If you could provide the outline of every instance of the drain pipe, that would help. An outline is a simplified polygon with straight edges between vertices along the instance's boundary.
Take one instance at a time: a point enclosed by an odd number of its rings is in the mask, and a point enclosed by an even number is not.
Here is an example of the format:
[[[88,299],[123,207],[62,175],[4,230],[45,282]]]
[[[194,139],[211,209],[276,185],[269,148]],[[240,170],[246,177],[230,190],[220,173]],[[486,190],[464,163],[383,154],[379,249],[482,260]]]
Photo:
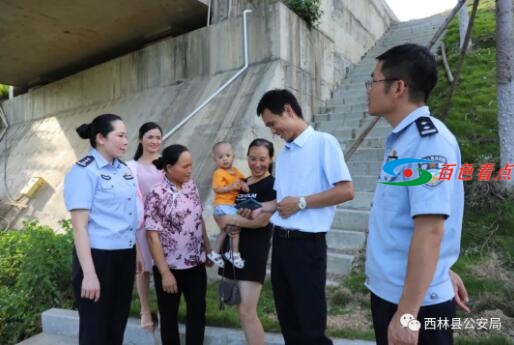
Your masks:
[[[248,68],[248,48],[247,25],[247,14],[253,11],[249,9],[243,10],[243,36],[244,58],[244,66],[234,75],[217,90],[187,116],[178,124],[172,129],[163,136],[162,140],[164,141],[177,131],[188,121],[210,102],[214,98],[220,93],[237,78]]]

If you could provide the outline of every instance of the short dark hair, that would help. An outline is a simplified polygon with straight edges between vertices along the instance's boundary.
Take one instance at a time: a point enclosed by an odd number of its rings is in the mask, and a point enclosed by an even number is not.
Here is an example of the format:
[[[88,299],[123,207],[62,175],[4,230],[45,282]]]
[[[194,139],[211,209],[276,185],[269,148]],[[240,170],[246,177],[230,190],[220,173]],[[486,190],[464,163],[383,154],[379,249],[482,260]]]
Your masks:
[[[437,82],[437,67],[434,55],[426,47],[415,44],[408,43],[393,47],[377,57],[378,61],[383,62],[382,67],[382,72],[385,78],[402,80],[407,84],[409,91],[410,101],[424,101],[426,104],[430,95]]]
[[[120,116],[113,114],[103,114],[94,118],[92,122],[88,124],[82,124],[75,130],[82,139],[89,139],[92,147],[96,149],[96,137],[99,132],[103,137],[107,137],[110,132],[114,130],[112,123],[119,120],[122,121],[122,119]]]
[[[154,129],[159,129],[159,130],[162,136],[162,130],[160,126],[157,123],[153,122],[145,122],[139,129],[139,137],[138,135],[139,140],[141,140],[146,132],[147,132]],[[141,143],[139,143],[136,150],[134,157],[134,161],[135,159],[136,161],[142,156],[143,152],[143,147]]]
[[[289,91],[285,89],[275,89],[266,92],[262,97],[258,104],[257,109],[257,116],[260,116],[266,108],[274,114],[281,116],[283,111],[286,104],[290,105],[293,110],[297,115],[298,117],[303,119],[303,116],[301,108],[295,96]]]
[[[167,147],[163,150],[161,157],[153,161],[153,163],[157,169],[162,170],[168,165],[175,165],[179,159],[181,154],[189,151],[187,147],[183,145],[178,144],[174,144]]]

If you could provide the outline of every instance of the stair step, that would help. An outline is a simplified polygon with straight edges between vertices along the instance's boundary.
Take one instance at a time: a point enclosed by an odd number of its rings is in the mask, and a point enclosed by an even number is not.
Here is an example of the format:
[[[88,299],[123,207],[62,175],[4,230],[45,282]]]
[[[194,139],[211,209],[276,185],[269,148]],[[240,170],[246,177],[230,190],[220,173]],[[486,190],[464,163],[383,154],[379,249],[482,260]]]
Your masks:
[[[327,122],[338,121],[344,122],[348,119],[364,119],[370,116],[366,111],[346,112],[333,112],[327,111],[322,113],[316,114],[314,117],[314,123],[317,125],[323,125]]]
[[[378,170],[377,170],[375,175],[352,175],[353,185],[355,190],[358,190],[364,192],[374,192],[376,188],[377,179],[380,171]],[[358,171],[355,173],[359,173]],[[351,169],[350,172],[351,174]]]
[[[361,161],[355,161],[351,158],[347,163],[348,168],[352,177],[354,184],[354,189],[365,192],[364,190],[360,190],[355,187],[356,180],[354,179],[358,176],[370,176],[374,177],[376,182],[376,178],[379,176],[382,166],[382,162],[376,161],[371,162]],[[374,191],[374,187],[371,191],[372,192]]]
[[[350,273],[353,263],[355,259],[355,255],[341,254],[340,253],[328,252],[327,255],[327,274],[332,275],[344,276]]]
[[[368,227],[369,210],[347,209],[337,209],[332,226],[333,228],[340,229],[349,229],[363,231],[367,231]]]
[[[330,132],[333,130],[342,129],[364,129],[373,121],[373,117],[369,116],[361,118],[342,118],[337,120],[329,121],[324,121],[314,126],[316,129],[321,131]],[[377,123],[375,126],[378,127],[383,126],[391,127],[385,123]]]
[[[371,148],[359,147],[355,152],[352,157],[352,160],[359,161],[357,160],[374,161],[383,161],[384,155],[384,149],[380,148]]]
[[[361,231],[356,231],[337,229],[331,229],[327,234],[327,248],[344,251],[352,250],[350,251],[356,251],[362,249],[364,245],[366,237],[365,233]]]
[[[384,148],[385,142],[385,138],[372,138],[366,137],[361,143],[358,147],[365,148],[379,148],[383,150]],[[354,139],[342,139],[340,141],[344,150],[348,149],[354,144],[356,140]]]
[[[341,129],[336,129],[329,132],[340,140],[356,139],[365,128],[355,129],[347,128]],[[374,127],[368,134],[371,137],[378,137],[385,138],[391,131],[391,127],[383,126]]]
[[[369,210],[371,206],[371,203],[373,199],[373,192],[369,192],[357,191],[356,190],[354,199],[350,201],[348,201],[342,204],[338,205],[338,208],[351,209],[365,209]]]
[[[333,112],[345,113],[350,112],[366,112],[367,110],[367,101],[365,102],[353,103],[344,104],[340,102],[336,99],[332,99],[332,100],[326,102],[326,108]]]

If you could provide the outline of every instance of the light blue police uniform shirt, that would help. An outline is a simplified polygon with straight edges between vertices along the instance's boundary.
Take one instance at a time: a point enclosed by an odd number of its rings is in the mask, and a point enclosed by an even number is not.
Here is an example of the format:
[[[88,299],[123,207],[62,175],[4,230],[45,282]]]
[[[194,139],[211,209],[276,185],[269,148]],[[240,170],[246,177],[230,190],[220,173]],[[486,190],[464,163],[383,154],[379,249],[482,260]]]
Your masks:
[[[319,132],[308,126],[294,141],[287,143],[278,156],[276,162],[276,175],[274,187],[277,193],[277,202],[289,196],[296,197],[306,196],[325,191],[333,187],[336,183],[344,181],[351,181],[351,177],[343,156],[340,144],[335,137],[327,133]],[[336,205],[319,208],[307,208],[299,211],[287,218],[282,218],[276,211],[272,216],[270,221],[275,225],[287,228],[297,229],[306,232],[326,232],[330,229],[336,210]]]
[[[138,221],[143,214],[140,204],[137,199],[135,180],[127,166],[116,159],[113,164],[109,163],[96,149],[92,149],[89,154],[74,165],[65,177],[64,192],[65,205],[68,211],[84,209],[89,211],[88,234],[91,248],[108,250],[125,249],[132,248],[135,244],[135,237]]]
[[[401,121],[388,136],[384,156],[384,164],[391,159],[411,158],[431,160],[437,162],[432,164],[410,164],[402,165],[396,169],[397,178],[380,171],[379,181],[397,182],[414,179],[419,176],[417,167],[430,171],[434,177],[427,184],[416,186],[397,186],[377,184],[370,216],[365,268],[366,272],[366,286],[379,297],[392,303],[399,304],[406,277],[409,249],[414,229],[414,217],[418,215],[445,215],[444,234],[435,273],[423,301],[422,305],[431,305],[445,302],[455,297],[449,274],[450,267],[455,263],[459,255],[464,201],[463,182],[457,179],[461,162],[461,156],[457,141],[454,136],[441,121],[431,116],[427,105],[417,109]],[[438,180],[443,163],[456,165],[450,180]],[[406,167],[412,169],[413,175],[406,179],[402,172]]]

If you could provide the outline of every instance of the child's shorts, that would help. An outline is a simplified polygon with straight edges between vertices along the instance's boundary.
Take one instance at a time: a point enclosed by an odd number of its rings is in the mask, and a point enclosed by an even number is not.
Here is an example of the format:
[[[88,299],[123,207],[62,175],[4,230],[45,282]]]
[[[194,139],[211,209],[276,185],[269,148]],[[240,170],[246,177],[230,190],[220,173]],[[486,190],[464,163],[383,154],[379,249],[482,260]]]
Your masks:
[[[237,209],[232,205],[219,205],[215,207],[213,215],[216,217],[218,217],[226,215],[236,215],[237,213]]]

